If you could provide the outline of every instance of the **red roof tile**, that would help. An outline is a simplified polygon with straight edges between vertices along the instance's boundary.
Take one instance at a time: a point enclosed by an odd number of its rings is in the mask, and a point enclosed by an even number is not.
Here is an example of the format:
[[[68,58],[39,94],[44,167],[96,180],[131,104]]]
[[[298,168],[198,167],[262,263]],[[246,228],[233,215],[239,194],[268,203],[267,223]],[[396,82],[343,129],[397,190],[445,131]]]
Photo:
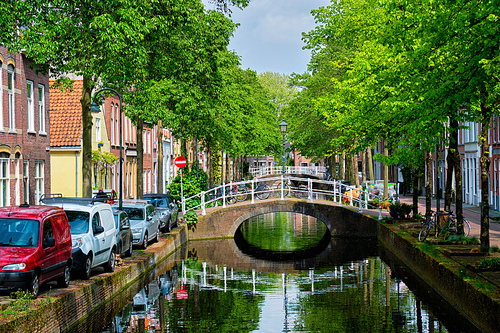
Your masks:
[[[50,114],[50,141],[52,147],[58,147],[81,146],[82,131],[82,113],[80,100],[81,98],[83,82],[81,79],[73,82],[73,91],[62,91],[58,88],[49,90],[50,98],[50,106],[49,110]],[[55,81],[50,81],[51,86]]]

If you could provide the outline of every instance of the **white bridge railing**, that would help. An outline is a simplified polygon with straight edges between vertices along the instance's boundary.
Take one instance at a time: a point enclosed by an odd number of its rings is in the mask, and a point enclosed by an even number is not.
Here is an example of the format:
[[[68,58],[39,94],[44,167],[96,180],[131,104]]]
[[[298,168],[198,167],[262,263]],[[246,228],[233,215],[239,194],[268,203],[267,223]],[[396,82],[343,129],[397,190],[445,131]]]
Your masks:
[[[322,178],[326,178],[324,176],[327,168],[320,166],[285,166],[285,174],[306,174],[318,176]],[[278,175],[283,173],[283,166],[274,166],[272,167],[253,167],[249,169],[249,173],[254,177],[259,176],[275,174]]]
[[[362,189],[358,189],[353,186],[346,185],[339,181],[334,180],[330,181],[289,176],[285,177],[281,176],[269,177],[264,180],[255,179],[224,184],[184,199],[181,202],[183,215],[190,211],[201,210],[201,215],[206,215],[206,208],[221,206],[225,207],[230,204],[237,202],[246,201],[253,203],[257,200],[264,200],[270,198],[279,198],[283,200],[290,197],[295,197],[307,199],[311,203],[317,200],[330,200],[341,205],[347,205],[357,207],[361,213],[363,209],[374,208],[379,208],[379,219],[382,219],[381,206],[382,197],[378,195],[374,195]],[[378,205],[369,204],[376,199],[378,199]]]

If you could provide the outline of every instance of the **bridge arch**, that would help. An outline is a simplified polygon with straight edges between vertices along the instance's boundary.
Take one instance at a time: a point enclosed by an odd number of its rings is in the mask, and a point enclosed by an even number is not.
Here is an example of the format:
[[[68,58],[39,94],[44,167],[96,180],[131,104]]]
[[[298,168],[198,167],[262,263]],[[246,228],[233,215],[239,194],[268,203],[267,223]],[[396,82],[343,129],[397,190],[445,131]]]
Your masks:
[[[249,211],[243,214],[234,221],[231,226],[230,230],[230,234],[234,235],[241,224],[245,221],[253,217],[261,215],[274,213],[279,212],[287,212],[298,213],[314,217],[319,220],[323,222],[326,226],[330,233],[332,232],[332,221],[328,217],[323,215],[320,211],[309,208],[302,205],[284,205],[280,207],[280,211],[276,210],[277,206],[265,206],[255,209]]]
[[[191,225],[188,229],[188,239],[191,240],[221,238],[232,238],[240,225],[248,218],[268,213],[281,212],[294,212],[315,217],[326,225],[329,231],[332,236],[349,237],[367,237],[376,238],[378,234],[378,222],[372,216],[359,213],[356,209],[336,205],[332,202],[315,202],[313,203],[298,199],[289,199],[285,200],[273,199],[255,202],[255,203],[244,202],[223,207],[219,207],[207,209],[206,215],[198,215],[198,223]]]

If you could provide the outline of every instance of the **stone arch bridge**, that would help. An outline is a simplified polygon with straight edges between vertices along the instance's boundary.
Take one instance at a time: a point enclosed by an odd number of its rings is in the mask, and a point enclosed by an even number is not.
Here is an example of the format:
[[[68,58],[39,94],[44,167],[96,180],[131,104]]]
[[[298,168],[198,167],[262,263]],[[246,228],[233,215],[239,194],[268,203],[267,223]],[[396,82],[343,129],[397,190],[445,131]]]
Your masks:
[[[367,214],[359,213],[357,209],[353,207],[340,206],[330,201],[316,201],[312,203],[304,200],[287,198],[286,200],[274,199],[263,200],[254,203],[244,202],[226,206],[207,209],[205,215],[198,214],[198,223],[191,225],[188,229],[188,240],[194,240],[224,238],[230,238],[234,236],[237,229],[244,221],[252,217],[268,213],[283,212],[288,212],[299,213],[315,217],[326,225],[332,236],[345,237],[364,237],[377,238],[379,223],[375,218]]]

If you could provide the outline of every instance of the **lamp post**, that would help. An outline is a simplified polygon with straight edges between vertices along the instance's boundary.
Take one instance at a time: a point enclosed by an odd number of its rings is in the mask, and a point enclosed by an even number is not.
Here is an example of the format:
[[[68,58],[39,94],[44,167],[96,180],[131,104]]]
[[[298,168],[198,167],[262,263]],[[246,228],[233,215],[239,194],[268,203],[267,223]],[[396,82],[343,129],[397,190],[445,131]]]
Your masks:
[[[281,133],[282,133],[283,138],[282,139],[283,149],[282,162],[283,168],[282,172],[283,178],[285,175],[286,158],[285,151],[285,136],[287,129],[287,124],[284,119],[283,119],[281,123],[279,124]]]
[[[119,114],[120,119],[119,120],[119,170],[119,210],[122,210],[123,196],[123,177],[122,173],[123,169],[123,161],[122,157],[123,153],[122,154],[123,149],[122,142],[122,98],[120,94],[115,90],[111,88],[102,88],[95,93],[92,99],[91,107],[91,111],[97,112],[101,111],[98,105],[95,101],[96,96],[103,91],[111,91],[115,93],[119,98],[120,103]]]

